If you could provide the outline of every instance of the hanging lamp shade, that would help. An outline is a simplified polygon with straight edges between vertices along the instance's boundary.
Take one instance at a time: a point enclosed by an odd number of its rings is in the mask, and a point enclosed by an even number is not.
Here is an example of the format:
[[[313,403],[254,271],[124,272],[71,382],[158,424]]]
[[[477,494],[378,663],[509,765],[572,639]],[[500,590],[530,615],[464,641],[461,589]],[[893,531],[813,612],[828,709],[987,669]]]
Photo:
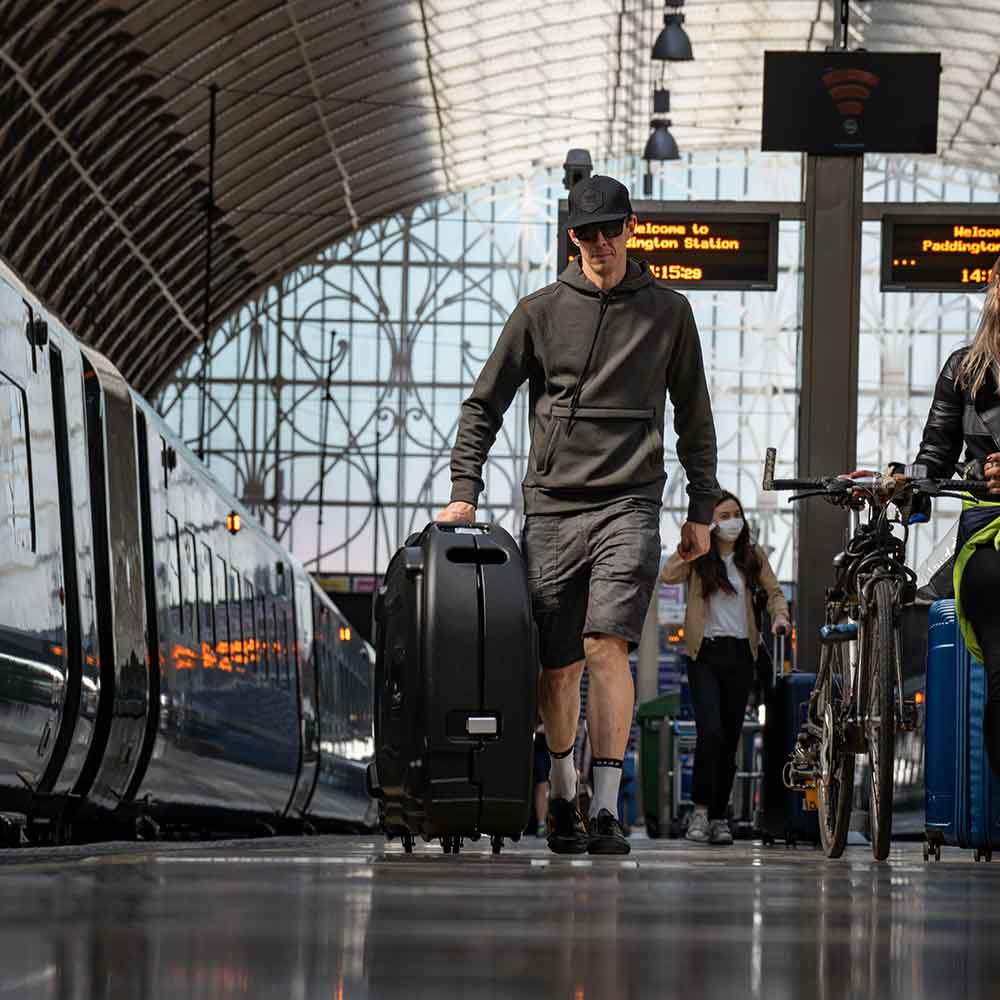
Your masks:
[[[656,40],[652,52],[652,59],[660,61],[689,61],[694,59],[690,40],[683,26],[684,15],[679,13],[666,13],[664,17],[664,26]]]
[[[680,156],[677,144],[669,129],[671,123],[670,119],[653,119],[650,124],[653,130],[647,141],[643,155],[643,159],[656,162],[678,160]]]

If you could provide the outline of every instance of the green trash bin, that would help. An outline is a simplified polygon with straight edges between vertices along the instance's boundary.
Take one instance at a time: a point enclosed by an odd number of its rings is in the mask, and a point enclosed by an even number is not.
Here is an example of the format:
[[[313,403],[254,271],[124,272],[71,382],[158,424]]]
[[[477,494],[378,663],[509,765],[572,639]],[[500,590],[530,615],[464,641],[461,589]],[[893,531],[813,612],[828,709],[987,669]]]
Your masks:
[[[675,717],[680,713],[680,693],[662,695],[638,706],[636,719],[640,729],[640,762],[642,798],[647,834],[651,837],[661,836],[660,797],[659,791],[661,743],[660,738],[661,725],[664,719]]]

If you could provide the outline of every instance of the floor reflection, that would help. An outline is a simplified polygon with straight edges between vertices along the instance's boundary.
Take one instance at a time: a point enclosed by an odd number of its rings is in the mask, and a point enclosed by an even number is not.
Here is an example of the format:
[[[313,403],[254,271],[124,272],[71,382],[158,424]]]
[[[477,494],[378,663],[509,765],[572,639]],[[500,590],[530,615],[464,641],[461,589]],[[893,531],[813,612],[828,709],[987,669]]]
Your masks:
[[[956,853],[952,861],[926,867],[915,848],[897,850],[890,865],[874,865],[860,848],[843,862],[827,863],[813,852],[741,847],[721,852],[662,842],[640,842],[630,859],[558,859],[524,846],[497,858],[471,851],[455,859],[426,848],[409,858],[370,839],[331,839],[115,850],[84,860],[7,854],[0,868],[4,884],[0,910],[0,998],[246,997],[329,998],[533,997],[608,1000],[648,995],[833,1000],[862,997],[996,997],[1000,969],[1000,866],[976,865]]]

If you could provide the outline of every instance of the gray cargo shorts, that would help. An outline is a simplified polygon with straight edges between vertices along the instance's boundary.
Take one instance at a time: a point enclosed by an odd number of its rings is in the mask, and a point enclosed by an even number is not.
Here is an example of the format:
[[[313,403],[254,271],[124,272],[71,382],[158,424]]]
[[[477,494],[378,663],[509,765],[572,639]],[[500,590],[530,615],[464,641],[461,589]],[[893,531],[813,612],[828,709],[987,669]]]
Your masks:
[[[541,664],[545,668],[565,667],[584,658],[583,638],[592,635],[607,635],[623,638],[633,650],[638,644],[660,565],[659,505],[647,500],[628,498],[602,508],[575,513],[526,516],[521,541],[535,621],[539,631]]]

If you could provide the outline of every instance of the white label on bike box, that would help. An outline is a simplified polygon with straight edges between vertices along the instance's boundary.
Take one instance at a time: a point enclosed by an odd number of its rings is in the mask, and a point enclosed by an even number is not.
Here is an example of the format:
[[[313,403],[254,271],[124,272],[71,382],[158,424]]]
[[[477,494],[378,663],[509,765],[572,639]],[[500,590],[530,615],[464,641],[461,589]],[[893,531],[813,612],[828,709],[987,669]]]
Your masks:
[[[453,529],[456,534],[460,533],[469,534],[481,534],[486,533],[487,529],[475,527],[458,527]]]

